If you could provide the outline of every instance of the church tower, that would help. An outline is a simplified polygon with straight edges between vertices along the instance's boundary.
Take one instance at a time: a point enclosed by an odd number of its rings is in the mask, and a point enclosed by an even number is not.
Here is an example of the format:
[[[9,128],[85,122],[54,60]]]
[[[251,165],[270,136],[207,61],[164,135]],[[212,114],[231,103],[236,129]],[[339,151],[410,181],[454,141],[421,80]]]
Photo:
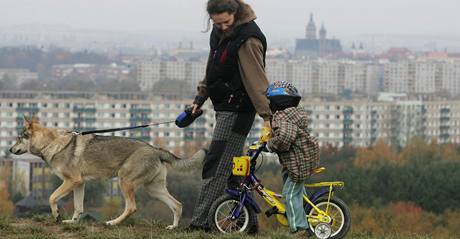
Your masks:
[[[306,28],[306,38],[309,39],[317,39],[316,36],[316,26],[313,19],[313,15],[311,12],[310,17],[310,19],[308,24]]]
[[[319,34],[320,35],[320,39],[322,40],[326,39],[327,33],[327,32],[325,28],[323,23],[321,26],[321,28]]]

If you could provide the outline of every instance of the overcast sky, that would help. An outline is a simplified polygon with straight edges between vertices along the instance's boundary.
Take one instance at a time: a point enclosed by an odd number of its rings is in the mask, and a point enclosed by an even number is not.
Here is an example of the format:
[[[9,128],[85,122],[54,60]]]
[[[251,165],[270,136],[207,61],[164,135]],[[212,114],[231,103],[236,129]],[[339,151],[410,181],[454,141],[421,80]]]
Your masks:
[[[397,34],[422,35],[460,36],[460,0],[245,0],[252,5],[258,16],[258,22],[266,33],[302,37],[304,33],[305,26],[308,21],[309,13],[313,12],[318,28],[321,23],[325,24],[329,36],[342,37],[363,34]],[[138,31],[167,29],[168,30],[185,30],[198,32],[204,28],[205,10],[206,0],[0,0],[0,26],[6,26],[28,24],[63,24],[78,28],[112,30],[127,30]]]

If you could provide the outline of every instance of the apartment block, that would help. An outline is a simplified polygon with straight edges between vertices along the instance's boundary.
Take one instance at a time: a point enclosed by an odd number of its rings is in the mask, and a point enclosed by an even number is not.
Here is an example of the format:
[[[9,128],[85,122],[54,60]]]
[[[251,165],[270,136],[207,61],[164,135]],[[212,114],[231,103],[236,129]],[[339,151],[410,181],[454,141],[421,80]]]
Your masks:
[[[341,94],[345,91],[370,95],[375,95],[379,90],[379,80],[383,74],[380,66],[371,62],[365,62],[340,60],[296,60],[268,59],[266,68],[267,76],[271,82],[279,80],[285,80],[293,83],[304,96],[318,95],[322,94],[331,95],[337,95]]]
[[[456,60],[458,61],[453,61],[449,63],[446,63],[441,65],[441,73],[440,71],[441,79],[441,92],[447,92],[451,94],[452,95],[459,95],[460,93],[460,60]]]
[[[309,114],[311,131],[319,140],[321,145],[331,145],[339,147],[346,145],[365,147],[373,145],[377,139],[382,139],[394,145],[403,146],[410,140],[415,137],[423,138],[428,141],[435,140],[440,143],[460,143],[460,101],[414,101],[406,100],[384,101],[374,101],[360,100],[333,102],[325,102],[309,100],[302,103]]]
[[[64,128],[81,132],[89,130],[135,126],[158,122],[171,122],[170,123],[134,130],[105,133],[109,135],[136,138],[154,144],[160,145],[179,154],[184,153],[189,148],[208,143],[212,138],[212,130],[215,125],[214,111],[209,103],[203,106],[205,113],[186,129],[178,129],[172,121],[190,104],[192,100],[170,100],[142,93],[109,93],[103,94],[79,92],[63,92],[59,93],[43,92],[1,92],[0,98],[0,154],[4,155],[23,128],[23,115],[37,115],[45,127]],[[309,112],[311,132],[319,138],[322,145],[329,144],[340,147],[345,145],[366,146],[372,145],[378,139],[383,139],[392,144],[403,146],[413,137],[421,137],[428,140],[435,139],[443,143],[458,143],[460,139],[460,130],[456,130],[460,123],[460,101],[414,101],[393,97],[383,98],[379,101],[362,99],[339,101],[324,101],[313,98],[305,98],[301,104]],[[262,123],[259,116],[256,120],[247,142],[250,143],[258,139]]]
[[[384,64],[384,69],[385,73],[384,78],[384,91],[387,92],[403,93],[424,94],[447,93],[453,96],[457,96],[460,95],[460,62],[452,59],[439,60],[421,59],[416,60],[408,60],[397,62],[391,62]]]
[[[108,65],[84,64],[70,64],[54,65],[51,70],[51,74],[53,79],[58,80],[62,80],[69,75],[76,74],[87,77],[89,79],[95,79],[99,77],[102,77],[110,79],[122,79],[120,80],[127,79],[132,70],[130,67],[123,65],[118,65],[115,63]]]
[[[29,154],[22,155],[12,155],[7,158],[0,158],[0,165],[3,166],[7,165],[10,170],[10,177],[12,189],[11,189],[14,193],[18,192],[24,195],[30,195],[36,199],[46,199],[50,194],[52,189],[51,180],[51,171],[44,161],[37,157]]]
[[[178,153],[183,153],[185,147],[198,142],[205,143],[212,138],[212,130],[215,124],[214,111],[209,103],[203,106],[205,113],[189,127],[184,129],[179,129],[173,122],[176,118],[192,101],[188,99],[180,100],[169,100],[142,93],[109,93],[103,94],[79,92],[0,92],[0,156],[5,155],[6,151],[15,141],[18,134],[22,132],[24,125],[23,115],[35,115],[39,117],[42,124],[47,127],[63,128],[80,132],[101,129],[126,127],[143,125],[152,123],[171,122],[166,124],[126,131],[120,131],[106,134],[117,136],[136,138],[151,143],[159,144]],[[254,127],[255,132],[261,128],[262,120],[258,118]],[[258,136],[253,132],[250,137],[251,140],[256,140]]]
[[[188,83],[191,89],[196,89],[197,83],[203,79],[205,75],[206,67],[206,61],[204,60],[189,61],[183,60],[170,60],[152,59],[152,60],[140,62],[137,66],[137,78],[143,91],[147,91],[152,90],[155,84],[160,81],[174,80],[183,81]]]

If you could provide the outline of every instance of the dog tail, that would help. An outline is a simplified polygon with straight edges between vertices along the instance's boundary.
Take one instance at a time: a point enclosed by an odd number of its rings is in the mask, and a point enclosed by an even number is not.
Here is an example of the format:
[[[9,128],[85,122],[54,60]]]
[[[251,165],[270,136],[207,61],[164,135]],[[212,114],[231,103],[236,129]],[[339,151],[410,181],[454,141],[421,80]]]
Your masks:
[[[167,151],[164,151],[164,153],[161,157],[161,161],[169,163],[174,169],[182,171],[190,171],[194,169],[198,169],[202,167],[207,151],[208,150],[202,149],[201,149],[195,153],[192,157],[184,159],[177,156]]]

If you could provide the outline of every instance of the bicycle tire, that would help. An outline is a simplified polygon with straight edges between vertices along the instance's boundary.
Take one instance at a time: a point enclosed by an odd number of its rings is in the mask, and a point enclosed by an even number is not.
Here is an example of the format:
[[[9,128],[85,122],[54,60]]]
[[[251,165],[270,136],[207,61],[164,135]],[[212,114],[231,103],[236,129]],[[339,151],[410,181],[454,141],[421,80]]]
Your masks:
[[[340,239],[344,238],[350,229],[351,225],[351,215],[349,209],[347,205],[344,201],[337,197],[333,197],[330,201],[330,205],[336,209],[338,209],[340,214],[343,218],[343,225],[339,225],[339,230],[334,230],[331,236],[330,239]],[[314,203],[316,206],[321,208],[325,205],[327,205],[328,197],[319,197]],[[307,215],[311,215],[315,213],[315,209],[310,207],[306,207],[305,210],[310,209],[306,213]],[[309,222],[309,231],[314,235],[314,225]],[[334,224],[334,221],[331,223]]]
[[[247,223],[244,223],[242,227],[238,231],[224,230],[220,224],[219,226],[217,221],[218,215],[216,215],[222,207],[222,205],[233,203],[236,205],[239,203],[239,198],[227,194],[218,198],[211,206],[208,216],[208,223],[213,231],[224,233],[246,233],[251,234],[256,233],[258,228],[257,221],[257,215],[253,208],[245,204],[242,211],[242,216],[247,213]],[[231,210],[228,214],[231,216]]]

